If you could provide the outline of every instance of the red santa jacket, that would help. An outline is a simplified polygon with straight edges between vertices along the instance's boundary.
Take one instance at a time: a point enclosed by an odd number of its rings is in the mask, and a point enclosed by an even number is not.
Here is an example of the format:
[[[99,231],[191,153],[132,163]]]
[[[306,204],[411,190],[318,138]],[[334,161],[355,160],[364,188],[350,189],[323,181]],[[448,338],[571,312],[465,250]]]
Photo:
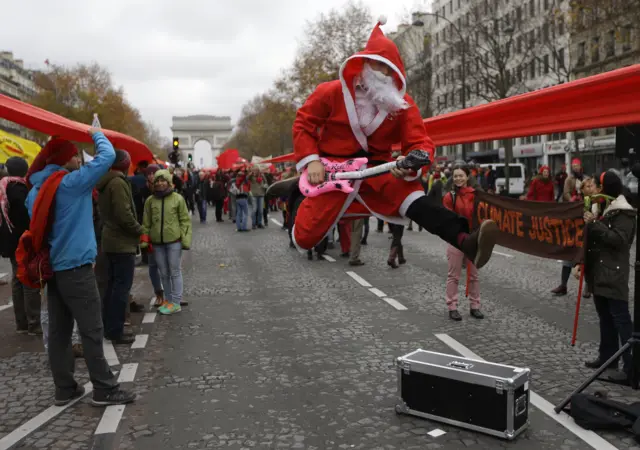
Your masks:
[[[371,155],[372,160],[391,161],[391,146],[400,143],[403,155],[414,149],[421,149],[429,152],[433,161],[434,144],[427,134],[419,110],[410,96],[406,94],[406,78],[403,63],[396,45],[383,34],[378,24],[374,29],[365,49],[347,59],[339,71],[340,79],[320,84],[298,111],[293,126],[293,137],[294,151],[299,171],[311,161],[319,159],[320,154],[341,157],[350,157],[364,149]],[[360,126],[355,107],[355,81],[368,59],[385,63],[393,70],[395,82],[409,105],[409,109],[401,110],[393,116],[380,112],[369,126],[364,129]]]
[[[550,176],[546,179],[542,178],[542,172],[545,170],[549,171],[548,166],[542,166],[539,171],[540,175],[534,178],[531,182],[526,198],[528,200],[536,201],[551,202],[555,200],[554,189],[554,183]]]

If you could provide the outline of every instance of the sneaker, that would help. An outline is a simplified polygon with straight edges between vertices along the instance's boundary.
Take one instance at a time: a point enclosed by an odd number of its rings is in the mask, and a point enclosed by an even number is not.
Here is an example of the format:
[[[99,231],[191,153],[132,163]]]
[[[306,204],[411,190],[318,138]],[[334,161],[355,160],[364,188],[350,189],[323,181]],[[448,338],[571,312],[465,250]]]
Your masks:
[[[449,317],[451,320],[458,321],[462,321],[462,317],[458,311],[456,310],[452,310],[450,311],[449,312]]]
[[[179,304],[171,303],[167,303],[169,304],[163,306],[159,308],[158,312],[161,314],[166,315],[170,315],[181,312],[181,307]]]
[[[74,391],[70,393],[68,392],[64,393],[56,392],[54,404],[57,406],[63,406],[68,404],[72,401],[81,397],[85,394],[85,389],[82,385],[77,385]]]
[[[130,312],[135,313],[140,313],[145,311],[145,309],[144,305],[136,303],[137,302],[133,301],[130,304]]]
[[[135,336],[130,334],[122,334],[122,335],[116,338],[110,338],[106,337],[104,338],[110,341],[111,341],[113,345],[127,345],[132,344],[135,340]]]
[[[109,391],[98,390],[94,391],[93,396],[91,403],[94,406],[99,406],[120,405],[130,403],[136,400],[136,394],[132,392],[127,391],[118,389],[113,390]]]
[[[74,344],[72,345],[72,349],[74,356],[74,358],[83,358],[84,356],[83,348],[82,344]]]
[[[181,300],[180,302],[180,306],[188,306],[189,304],[189,302],[185,300]]]
[[[470,315],[474,318],[479,319],[484,319],[484,316],[480,309],[471,309],[470,311]]]

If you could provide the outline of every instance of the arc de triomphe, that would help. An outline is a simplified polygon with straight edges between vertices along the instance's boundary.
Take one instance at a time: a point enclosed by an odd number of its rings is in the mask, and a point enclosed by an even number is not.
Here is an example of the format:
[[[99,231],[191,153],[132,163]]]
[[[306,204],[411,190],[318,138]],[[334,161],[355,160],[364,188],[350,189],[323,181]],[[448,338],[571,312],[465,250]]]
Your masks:
[[[215,158],[220,152],[223,146],[230,138],[232,131],[231,118],[227,116],[197,115],[189,116],[173,116],[171,129],[173,137],[179,138],[180,148],[180,161],[186,165],[189,155],[193,157],[193,162],[197,167],[201,165],[196,159],[194,146],[198,141],[203,140],[209,142],[211,148],[214,165],[215,165]]]

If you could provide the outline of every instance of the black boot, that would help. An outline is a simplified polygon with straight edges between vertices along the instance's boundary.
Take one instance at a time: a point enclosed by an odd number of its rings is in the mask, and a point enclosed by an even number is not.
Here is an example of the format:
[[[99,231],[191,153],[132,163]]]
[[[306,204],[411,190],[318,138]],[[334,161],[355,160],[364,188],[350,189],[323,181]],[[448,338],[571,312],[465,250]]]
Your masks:
[[[388,265],[394,269],[398,268],[399,267],[396,263],[396,259],[398,254],[398,248],[396,247],[391,247],[387,262]]]
[[[401,244],[398,248],[398,261],[401,266],[407,262],[404,256],[403,247]]]
[[[587,361],[584,363],[585,367],[592,369],[597,369],[601,367],[607,360],[599,357],[596,359],[591,361]],[[614,362],[610,364],[607,368],[608,369],[614,369],[614,370],[618,368],[618,361],[614,361]]]
[[[477,230],[467,236],[462,242],[459,249],[473,262],[477,269],[482,268],[490,259],[499,233],[499,229],[496,223],[491,220],[485,220]]]
[[[453,310],[449,311],[449,316],[451,320],[458,321],[462,321],[462,317],[457,310]]]

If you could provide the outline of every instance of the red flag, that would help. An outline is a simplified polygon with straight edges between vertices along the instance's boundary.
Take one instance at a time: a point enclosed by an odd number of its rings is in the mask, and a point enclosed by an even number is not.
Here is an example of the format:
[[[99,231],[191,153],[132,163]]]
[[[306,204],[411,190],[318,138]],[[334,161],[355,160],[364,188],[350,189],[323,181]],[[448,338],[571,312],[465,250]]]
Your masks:
[[[237,149],[227,149],[216,158],[218,163],[218,168],[226,170],[231,169],[233,165],[239,158],[239,154]]]

